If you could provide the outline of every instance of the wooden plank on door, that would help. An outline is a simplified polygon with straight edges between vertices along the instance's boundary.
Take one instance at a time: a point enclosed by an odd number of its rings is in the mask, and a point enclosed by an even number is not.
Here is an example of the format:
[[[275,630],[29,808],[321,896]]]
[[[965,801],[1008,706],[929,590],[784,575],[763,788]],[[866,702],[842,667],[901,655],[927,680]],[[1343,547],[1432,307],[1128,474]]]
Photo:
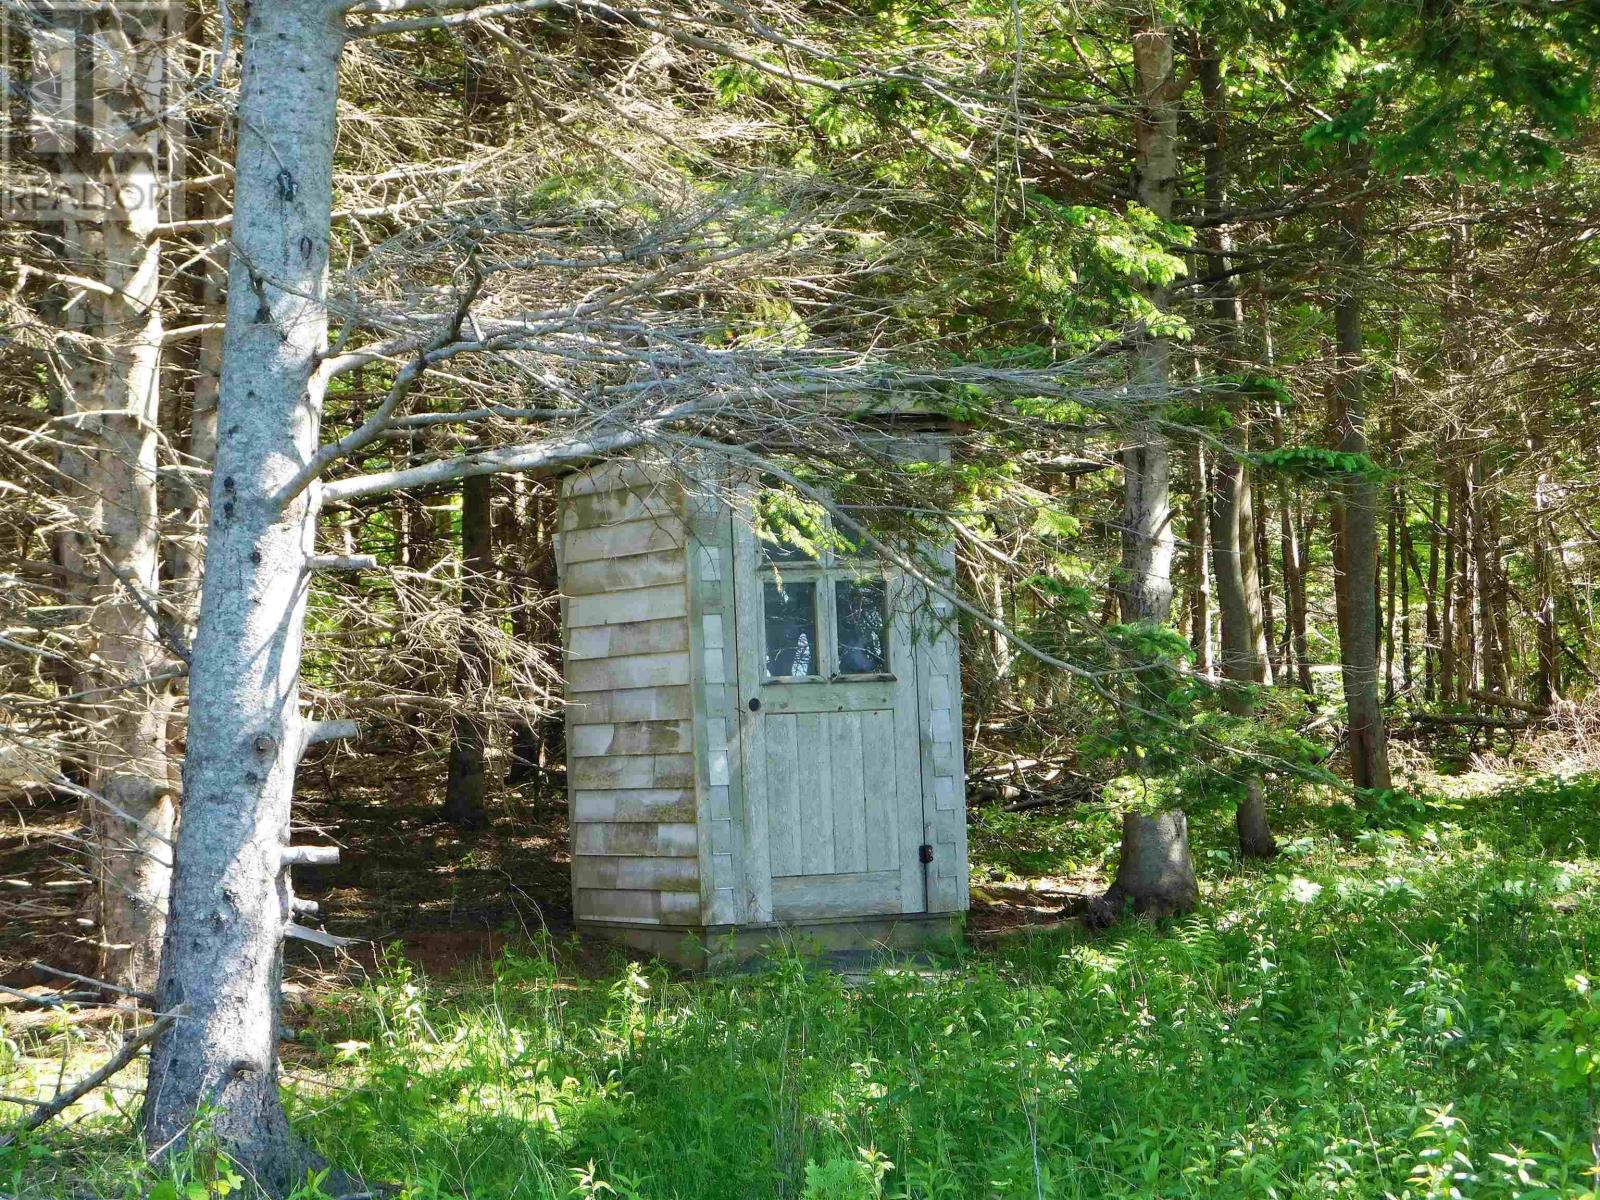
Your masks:
[[[765,775],[768,818],[768,841],[772,875],[797,875],[802,871],[802,830],[801,826],[798,770],[797,718],[790,716],[768,716],[760,719],[764,722],[765,761],[761,765]]]
[[[794,922],[832,917],[895,914],[902,912],[901,877],[896,871],[774,878],[772,886],[773,915],[775,920]]]
[[[762,714],[750,711],[745,701],[758,694],[761,672],[760,647],[761,590],[753,585],[756,577],[756,547],[748,520],[748,492],[742,492],[730,522],[735,612],[734,635],[737,689],[728,688],[736,730],[729,747],[736,761],[730,764],[743,792],[741,862],[742,888],[737,899],[744,921],[763,922],[772,920],[771,895],[772,870],[769,843],[769,809],[766,784],[765,721]]]
[[[830,740],[834,841],[834,869],[839,872],[861,872],[867,869],[864,766],[863,759],[863,713],[841,711],[830,720],[832,736]]]
[[[902,885],[902,912],[928,911],[926,868],[919,860],[919,847],[927,840],[924,819],[924,772],[926,768],[925,715],[921,711],[919,680],[922,675],[925,649],[918,638],[913,619],[918,602],[926,599],[925,591],[898,574],[891,585],[891,605],[895,615],[892,632],[901,656],[897,674],[897,701],[893,711],[896,747],[900,750],[895,762],[897,806],[895,816]]]
[[[898,870],[900,862],[897,795],[898,782],[896,760],[907,751],[896,744],[893,711],[879,710],[862,714],[864,811],[867,871]]]
[[[925,841],[933,847],[934,858],[927,873],[927,911],[954,912],[968,908],[969,890],[963,766],[959,655],[953,611],[948,599],[929,596],[923,609],[917,665],[918,701],[922,739]],[[946,572],[954,575],[954,557],[947,547],[939,549],[939,561]]]
[[[792,718],[795,724],[798,762],[796,783],[799,795],[801,837],[801,874],[832,873],[835,869],[830,725],[834,714],[806,713]]]

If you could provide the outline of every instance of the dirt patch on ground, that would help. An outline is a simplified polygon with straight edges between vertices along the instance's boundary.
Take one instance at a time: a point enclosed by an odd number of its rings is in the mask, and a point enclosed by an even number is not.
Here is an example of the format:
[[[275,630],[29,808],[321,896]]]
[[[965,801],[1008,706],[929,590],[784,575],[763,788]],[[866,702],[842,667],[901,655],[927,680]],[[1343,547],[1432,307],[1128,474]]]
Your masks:
[[[1052,928],[1080,917],[1091,898],[1104,890],[1105,882],[1097,873],[1070,877],[1043,876],[1034,879],[975,884],[972,889],[967,927],[969,938],[979,940],[1025,931],[1030,928]]]

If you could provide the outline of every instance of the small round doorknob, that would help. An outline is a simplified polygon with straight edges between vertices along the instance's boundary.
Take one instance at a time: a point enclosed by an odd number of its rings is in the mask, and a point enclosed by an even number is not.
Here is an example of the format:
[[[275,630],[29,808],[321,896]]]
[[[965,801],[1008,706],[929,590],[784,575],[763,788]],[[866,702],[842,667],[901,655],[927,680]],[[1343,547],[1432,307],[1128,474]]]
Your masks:
[[[752,697],[748,702],[748,707],[751,712],[758,712],[761,708],[761,702],[759,698]]]

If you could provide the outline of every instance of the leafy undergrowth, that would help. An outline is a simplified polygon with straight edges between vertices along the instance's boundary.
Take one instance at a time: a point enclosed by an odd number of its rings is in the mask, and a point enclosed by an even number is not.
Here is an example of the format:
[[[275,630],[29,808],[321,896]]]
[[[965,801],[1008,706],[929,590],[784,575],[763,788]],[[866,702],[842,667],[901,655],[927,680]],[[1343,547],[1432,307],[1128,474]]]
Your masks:
[[[880,1197],[1514,1197],[1583,1196],[1591,1189],[1600,1013],[1585,984],[1600,937],[1600,780],[1531,783],[1461,800],[1383,798],[1376,810],[1333,804],[1308,809],[1283,830],[1286,854],[1264,867],[1203,860],[1204,912],[1161,928],[1132,924],[1097,939],[1059,930],[950,956],[935,969],[887,970],[857,982],[786,959],[764,973],[691,980],[620,963],[608,980],[575,979],[561,967],[562,947],[506,952],[491,979],[427,982],[396,960],[372,987],[326,998],[291,1056],[294,1117],[331,1160],[403,1186],[407,1197],[799,1197],[828,1200]],[[149,1195],[157,1179],[129,1172],[125,1129],[109,1119],[58,1132],[0,1159],[0,1193]],[[1225,845],[1221,822],[1196,834],[1203,845]]]

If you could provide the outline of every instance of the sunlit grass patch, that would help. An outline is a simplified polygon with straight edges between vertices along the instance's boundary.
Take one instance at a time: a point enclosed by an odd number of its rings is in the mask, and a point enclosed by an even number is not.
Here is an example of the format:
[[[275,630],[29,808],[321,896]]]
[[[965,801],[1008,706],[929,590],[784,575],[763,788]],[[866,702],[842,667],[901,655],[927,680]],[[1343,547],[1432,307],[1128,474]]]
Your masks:
[[[619,965],[600,979],[574,976],[557,946],[529,942],[502,956],[492,977],[426,980],[395,956],[371,984],[320,1003],[289,1055],[292,1114],[330,1159],[423,1198],[616,1196],[702,1198],[1034,1197],[1579,1196],[1592,1186],[1593,1046],[1600,1043],[1600,1012],[1586,983],[1600,938],[1593,846],[1598,806],[1594,782],[1531,782],[1482,796],[1426,798],[1418,822],[1396,828],[1348,806],[1325,803],[1279,814],[1284,854],[1261,865],[1229,857],[1224,822],[1197,824],[1207,902],[1199,914],[1157,927],[1132,922],[1095,938],[1070,927],[955,951],[931,970],[879,972],[858,983],[785,956],[763,972],[690,979],[658,967]],[[49,1135],[0,1161],[20,1196],[68,1195],[91,1179],[100,1195],[142,1195],[153,1177],[127,1174],[127,1121],[109,1116]]]

